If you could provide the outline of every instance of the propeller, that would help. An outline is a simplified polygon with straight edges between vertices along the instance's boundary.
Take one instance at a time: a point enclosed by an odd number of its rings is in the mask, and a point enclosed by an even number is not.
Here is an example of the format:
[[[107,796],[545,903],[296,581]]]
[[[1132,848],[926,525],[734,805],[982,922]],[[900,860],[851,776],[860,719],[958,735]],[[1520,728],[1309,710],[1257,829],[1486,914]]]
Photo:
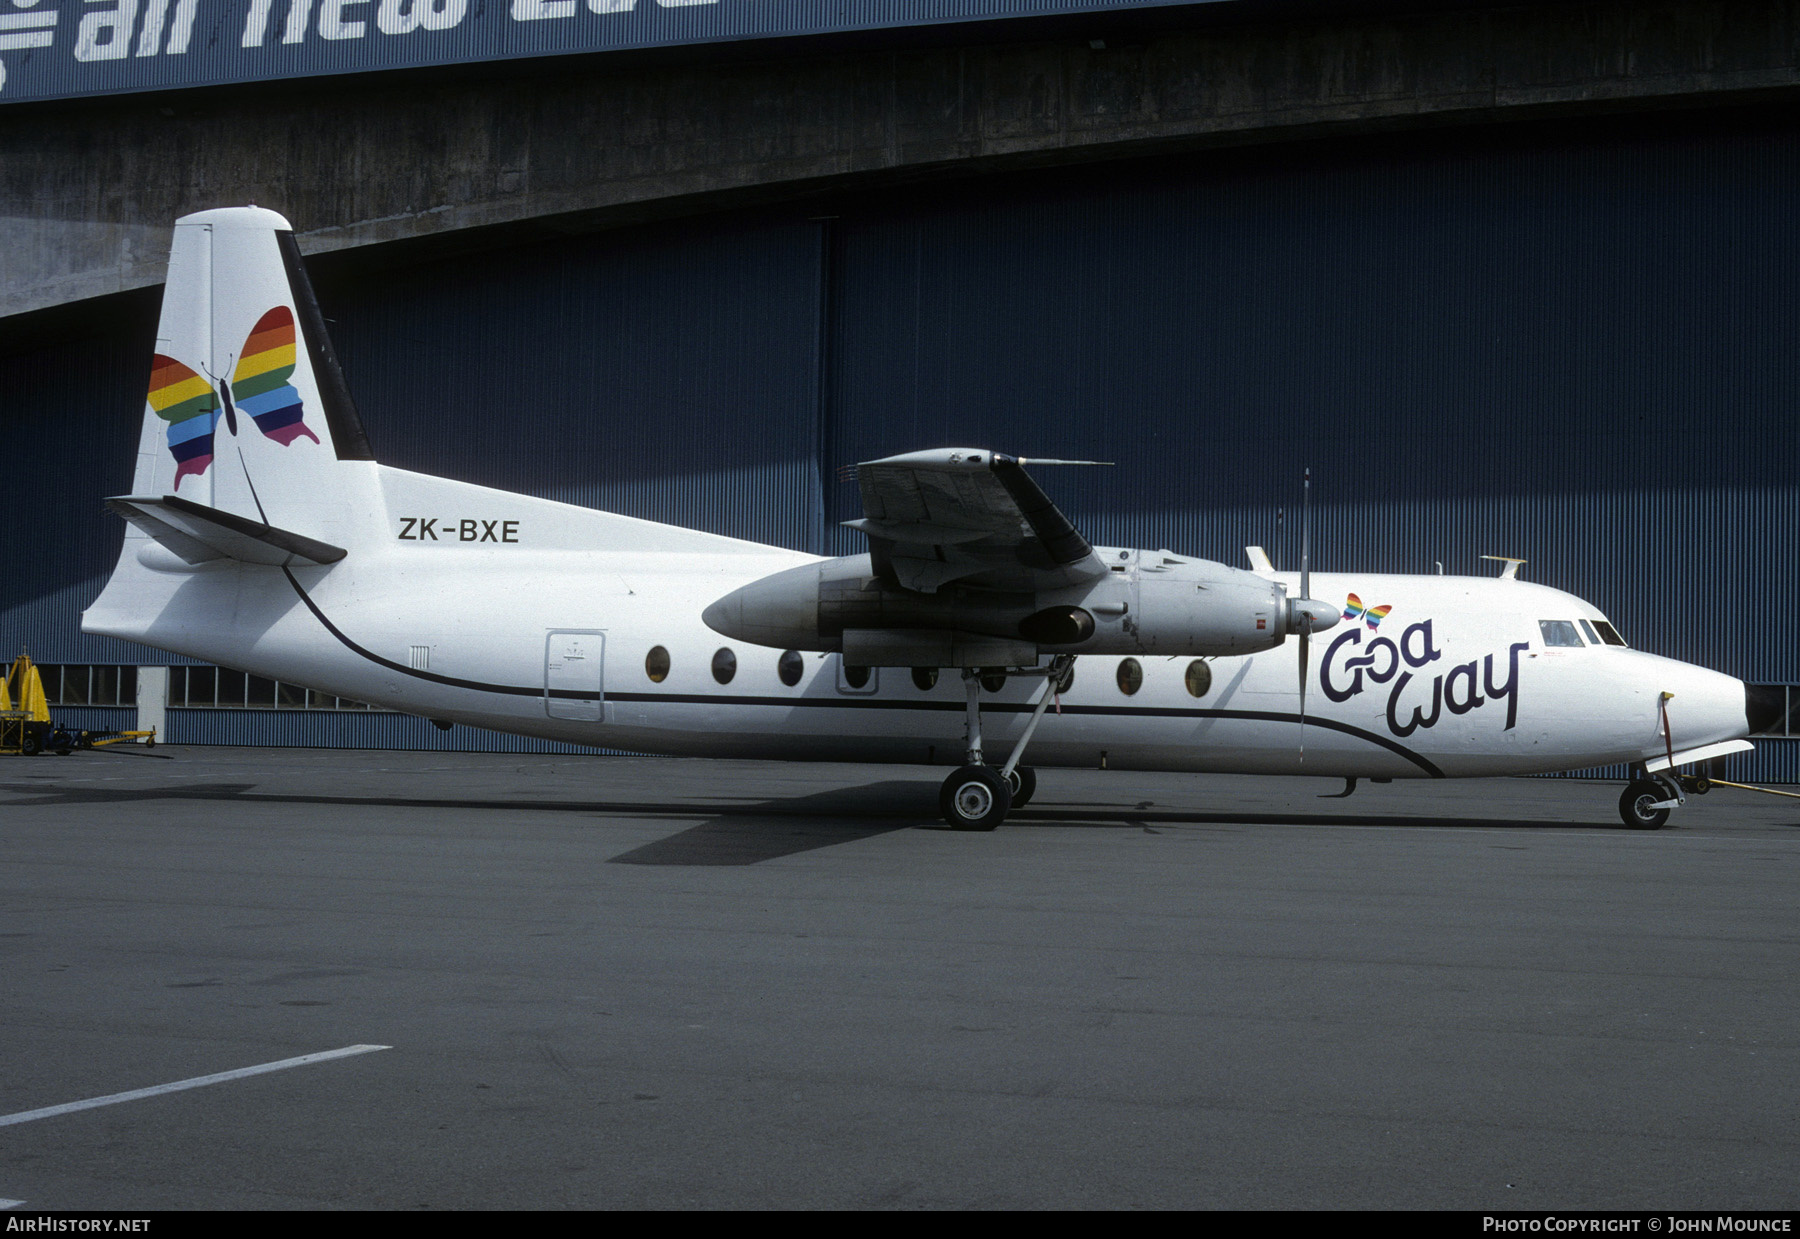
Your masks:
[[[1304,735],[1311,641],[1314,623],[1310,608],[1303,606],[1300,615],[1300,641],[1298,649],[1300,733],[1299,757],[1304,762]],[[1309,537],[1310,533],[1310,467],[1303,474],[1303,505],[1300,591],[1303,604],[1310,599]]]
[[[1287,631],[1299,636],[1297,668],[1299,677],[1300,759],[1304,761],[1304,737],[1310,665],[1311,639],[1314,633],[1334,627],[1341,618],[1336,607],[1312,599],[1310,588],[1310,468],[1304,473],[1303,488],[1302,540],[1299,598],[1288,601]]]

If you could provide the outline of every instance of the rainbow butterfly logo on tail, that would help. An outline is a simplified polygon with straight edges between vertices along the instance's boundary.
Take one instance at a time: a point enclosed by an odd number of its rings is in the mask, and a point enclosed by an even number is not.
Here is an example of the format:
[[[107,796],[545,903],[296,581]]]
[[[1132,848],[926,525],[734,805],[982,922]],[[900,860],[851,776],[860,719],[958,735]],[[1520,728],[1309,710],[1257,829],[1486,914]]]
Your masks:
[[[1349,592],[1347,602],[1342,618],[1346,621],[1353,622],[1360,618],[1366,621],[1369,631],[1376,631],[1379,625],[1392,609],[1391,604],[1365,608],[1358,595]]]
[[[148,400],[155,413],[167,423],[168,448],[177,465],[174,485],[177,489],[185,475],[202,475],[213,461],[215,429],[222,411],[231,433],[236,434],[236,410],[246,412],[265,436],[286,447],[302,435],[318,444],[319,438],[304,422],[304,408],[298,392],[289,382],[296,368],[296,331],[292,311],[279,305],[262,315],[247,337],[228,386],[216,391],[209,381],[178,360],[160,354],[154,355]]]

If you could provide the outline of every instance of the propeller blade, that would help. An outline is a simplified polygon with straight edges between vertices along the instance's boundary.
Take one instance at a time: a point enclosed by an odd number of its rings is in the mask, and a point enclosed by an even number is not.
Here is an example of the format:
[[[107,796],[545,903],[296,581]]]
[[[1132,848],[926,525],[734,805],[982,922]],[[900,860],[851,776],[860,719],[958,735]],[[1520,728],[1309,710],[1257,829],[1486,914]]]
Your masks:
[[[1302,546],[1300,577],[1300,591],[1302,599],[1310,599],[1309,545],[1310,527],[1310,467],[1304,470],[1303,495]]]
[[[1298,650],[1300,725],[1301,729],[1299,751],[1301,761],[1304,761],[1304,729],[1306,722],[1306,706],[1309,675],[1309,661],[1312,630],[1312,621],[1310,613],[1303,613]]]
[[[1310,609],[1303,609],[1300,623],[1298,655],[1300,721],[1299,758],[1303,764],[1305,750],[1304,731],[1306,720],[1306,706],[1311,638],[1314,621]],[[1309,551],[1310,547],[1310,467],[1304,471],[1303,489],[1302,548],[1300,574],[1300,592],[1303,603],[1311,599]]]

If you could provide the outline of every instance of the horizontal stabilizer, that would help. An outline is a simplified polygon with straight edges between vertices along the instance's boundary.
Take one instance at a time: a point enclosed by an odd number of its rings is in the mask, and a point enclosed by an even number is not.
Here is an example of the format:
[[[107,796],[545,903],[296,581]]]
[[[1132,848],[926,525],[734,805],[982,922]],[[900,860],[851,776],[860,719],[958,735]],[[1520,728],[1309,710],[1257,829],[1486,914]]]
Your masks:
[[[107,507],[190,565],[224,558],[249,563],[277,566],[324,566],[345,558],[346,550],[311,538],[174,496],[158,498],[126,496],[106,500]]]

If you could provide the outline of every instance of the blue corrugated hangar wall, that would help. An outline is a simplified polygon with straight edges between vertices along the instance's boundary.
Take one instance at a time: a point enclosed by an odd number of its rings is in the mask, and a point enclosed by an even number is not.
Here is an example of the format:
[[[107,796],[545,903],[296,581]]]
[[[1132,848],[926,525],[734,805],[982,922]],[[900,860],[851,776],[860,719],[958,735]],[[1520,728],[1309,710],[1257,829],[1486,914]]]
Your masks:
[[[1483,553],[1528,558],[1525,576],[1593,599],[1637,646],[1762,682],[1800,684],[1793,618],[1800,613],[1800,365],[1800,116],[1726,112],[1305,144],[991,178],[511,246],[359,278],[341,272],[321,284],[337,343],[379,457],[389,464],[831,554],[862,549],[837,523],[859,513],[838,465],[925,446],[968,442],[1029,455],[1114,459],[1118,469],[1045,471],[1050,492],[1096,541],[1170,548],[1239,563],[1246,542],[1297,560],[1297,527],[1276,517],[1299,502],[1301,469],[1313,468],[1316,567],[1487,574]],[[9,528],[34,530],[11,559],[5,633],[50,662],[156,662],[141,649],[78,636],[76,613],[97,591],[120,537],[97,501],[125,489],[152,341],[144,303],[138,337],[44,346],[0,360],[8,402]],[[472,747],[489,739],[394,716],[176,710],[172,740]],[[1759,779],[1800,779],[1799,743],[1770,742],[1736,770]]]

